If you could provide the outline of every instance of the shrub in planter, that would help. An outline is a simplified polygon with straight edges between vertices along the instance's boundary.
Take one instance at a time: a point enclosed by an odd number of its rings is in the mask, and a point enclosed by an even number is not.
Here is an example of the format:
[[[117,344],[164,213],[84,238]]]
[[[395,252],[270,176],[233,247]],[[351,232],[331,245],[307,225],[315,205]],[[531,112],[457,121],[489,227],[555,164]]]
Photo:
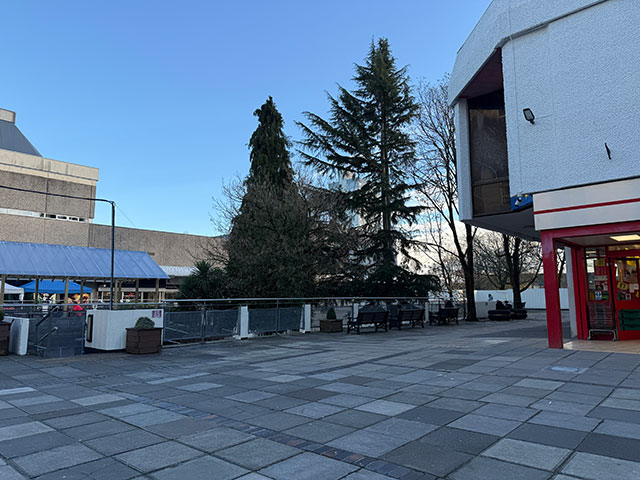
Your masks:
[[[147,317],[140,317],[133,328],[127,328],[126,345],[126,353],[141,354],[157,353],[161,351],[162,347],[162,327],[155,327],[155,323]]]
[[[0,308],[0,355],[5,356],[3,355],[8,355],[9,342],[11,322],[4,322],[4,311]]]
[[[326,320],[320,320],[320,332],[325,333],[333,333],[342,332],[342,320],[336,318],[336,313],[334,307],[330,307],[328,311],[327,310]]]

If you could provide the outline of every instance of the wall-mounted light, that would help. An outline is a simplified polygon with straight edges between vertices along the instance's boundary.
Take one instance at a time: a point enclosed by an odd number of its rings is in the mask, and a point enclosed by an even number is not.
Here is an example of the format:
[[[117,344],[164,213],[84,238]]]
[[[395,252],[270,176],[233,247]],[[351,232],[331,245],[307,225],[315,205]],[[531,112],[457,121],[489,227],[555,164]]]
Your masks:
[[[532,124],[536,123],[535,122],[535,116],[531,109],[530,108],[527,108],[523,109],[523,114],[525,119]]]

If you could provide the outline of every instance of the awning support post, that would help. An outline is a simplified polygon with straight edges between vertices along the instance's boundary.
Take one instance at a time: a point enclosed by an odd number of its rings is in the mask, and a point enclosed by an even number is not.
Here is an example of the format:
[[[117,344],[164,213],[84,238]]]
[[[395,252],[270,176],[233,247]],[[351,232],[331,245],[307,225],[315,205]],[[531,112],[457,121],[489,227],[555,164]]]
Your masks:
[[[66,311],[68,302],[69,286],[69,278],[67,277],[65,277],[65,287],[63,305],[64,303],[64,308]]]
[[[0,296],[0,305],[4,304],[5,300],[5,291],[6,275],[2,275],[1,277]]]

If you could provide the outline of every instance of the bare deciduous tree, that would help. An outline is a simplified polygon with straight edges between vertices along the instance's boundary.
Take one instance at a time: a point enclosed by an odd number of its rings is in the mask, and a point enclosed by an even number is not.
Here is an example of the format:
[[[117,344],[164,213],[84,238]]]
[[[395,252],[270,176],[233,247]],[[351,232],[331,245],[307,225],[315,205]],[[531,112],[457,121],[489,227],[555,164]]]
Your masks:
[[[449,254],[453,254],[459,263],[463,274],[467,308],[467,320],[476,320],[474,289],[474,240],[476,229],[467,223],[461,227],[459,221],[454,111],[449,104],[448,93],[448,75],[435,85],[425,82],[419,84],[417,92],[420,109],[416,128],[419,156],[415,171],[418,197],[428,212],[426,221],[441,231],[426,235],[425,249],[435,252],[436,258],[443,259]],[[450,237],[451,247],[443,239]],[[442,272],[446,267],[440,260]]]

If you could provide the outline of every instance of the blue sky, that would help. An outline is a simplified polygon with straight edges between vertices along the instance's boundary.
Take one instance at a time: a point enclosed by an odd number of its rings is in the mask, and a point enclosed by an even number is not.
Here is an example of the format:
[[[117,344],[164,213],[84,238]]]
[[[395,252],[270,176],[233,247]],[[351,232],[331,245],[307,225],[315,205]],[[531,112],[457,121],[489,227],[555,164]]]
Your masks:
[[[326,91],[335,94],[337,82],[349,88],[355,62],[361,63],[373,38],[387,36],[400,66],[408,64],[410,77],[435,81],[452,68],[456,52],[490,2],[486,0],[413,0],[395,1],[365,0],[317,1],[285,0],[222,1],[22,0],[1,3],[3,45],[0,106],[17,112],[17,125],[45,157],[99,168],[98,196],[114,199],[129,219],[118,212],[118,225],[206,235],[215,233],[208,217],[214,213],[211,197],[219,195],[223,180],[247,173],[249,165],[247,142],[257,123],[252,114],[271,94],[285,120],[285,131],[294,141],[301,137],[294,123],[305,110],[321,114],[327,113]],[[109,208],[97,206],[96,222],[109,223]]]

